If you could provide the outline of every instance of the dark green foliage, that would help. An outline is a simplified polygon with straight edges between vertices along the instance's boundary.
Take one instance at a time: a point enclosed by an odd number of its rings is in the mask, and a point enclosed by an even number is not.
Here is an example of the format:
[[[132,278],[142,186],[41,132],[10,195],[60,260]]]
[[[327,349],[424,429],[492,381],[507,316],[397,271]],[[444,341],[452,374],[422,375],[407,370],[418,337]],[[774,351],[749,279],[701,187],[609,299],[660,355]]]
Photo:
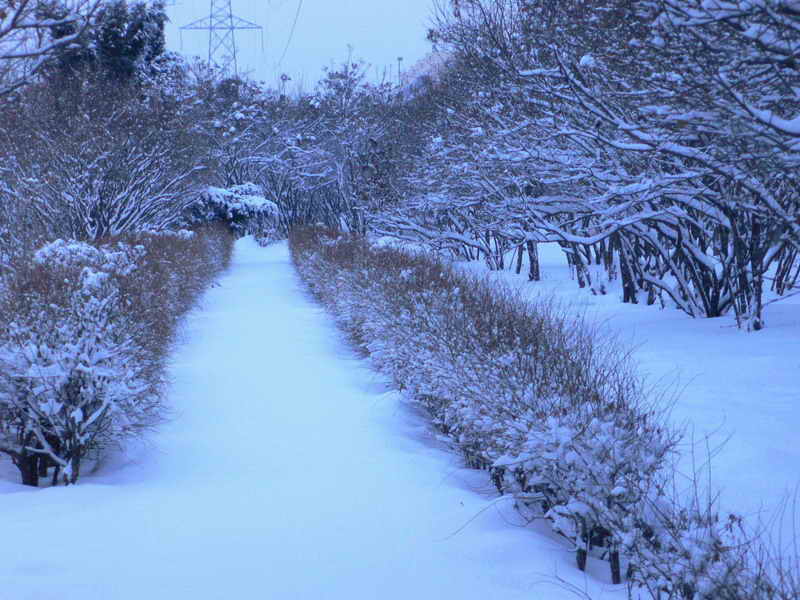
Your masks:
[[[157,4],[151,7],[139,2],[129,6],[125,0],[116,0],[104,6],[97,14],[98,25],[94,37],[96,60],[109,77],[124,80],[131,78],[135,74],[138,64],[149,64],[164,51],[164,24],[166,20],[163,5]]]
[[[118,83],[130,81],[140,68],[148,69],[165,51],[164,26],[167,20],[163,2],[157,2],[150,5],[142,1],[112,0],[103,4],[94,15],[89,34],[82,46],[63,48],[57,52],[50,69],[51,77],[74,77],[96,71]],[[53,18],[66,14],[64,5],[60,2],[54,2],[40,9],[41,15]],[[51,28],[51,36],[56,40],[74,32],[75,25],[60,25]]]

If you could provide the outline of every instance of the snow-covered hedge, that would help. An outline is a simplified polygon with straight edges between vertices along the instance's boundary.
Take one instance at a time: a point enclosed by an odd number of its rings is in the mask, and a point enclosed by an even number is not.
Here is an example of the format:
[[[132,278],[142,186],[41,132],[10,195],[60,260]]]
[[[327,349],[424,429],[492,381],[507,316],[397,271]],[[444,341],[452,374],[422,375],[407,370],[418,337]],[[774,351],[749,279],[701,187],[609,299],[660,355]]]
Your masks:
[[[471,467],[487,469],[500,494],[512,494],[520,511],[532,519],[543,517],[574,546],[578,564],[583,569],[589,552],[609,560],[613,581],[626,580],[633,594],[659,599],[788,598],[791,586],[767,568],[735,516],[722,523],[715,510],[678,497],[674,461],[680,434],[667,425],[657,399],[649,396],[630,365],[627,354],[578,320],[550,305],[531,306],[504,289],[456,272],[437,260],[320,231],[302,231],[291,235],[294,264],[314,295],[333,312],[339,323],[369,356],[376,367],[429,412],[437,428],[448,435]]]
[[[26,485],[38,485],[40,478],[52,474],[52,482],[77,483],[84,460],[155,425],[163,416],[161,397],[163,382],[163,359],[177,320],[217,272],[226,264],[232,236],[219,226],[199,233],[186,232],[139,234],[97,245],[59,239],[40,248],[28,263],[18,266],[0,303],[0,450],[12,459]]]
[[[279,219],[279,208],[275,203],[265,198],[265,193],[261,187],[251,182],[226,188],[209,187],[194,208],[194,218],[202,222],[222,221],[228,225],[236,235],[241,236],[252,234],[260,241],[273,239],[277,230]]]

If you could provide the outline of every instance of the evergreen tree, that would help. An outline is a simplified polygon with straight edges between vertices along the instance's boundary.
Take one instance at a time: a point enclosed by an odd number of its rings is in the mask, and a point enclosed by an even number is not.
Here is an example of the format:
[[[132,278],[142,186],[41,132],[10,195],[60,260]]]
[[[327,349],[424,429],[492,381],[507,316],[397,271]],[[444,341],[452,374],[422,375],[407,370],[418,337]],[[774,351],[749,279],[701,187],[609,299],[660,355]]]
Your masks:
[[[65,47],[58,52],[51,71],[57,76],[75,77],[82,73],[94,72],[121,83],[130,81],[141,67],[146,69],[165,52],[164,27],[167,19],[163,1],[148,3],[143,1],[109,0],[103,4],[95,14],[85,43],[79,47]],[[58,0],[42,6],[40,10],[43,16],[57,18],[67,10],[62,0]],[[50,33],[53,39],[59,39],[73,33],[69,24],[52,27]]]

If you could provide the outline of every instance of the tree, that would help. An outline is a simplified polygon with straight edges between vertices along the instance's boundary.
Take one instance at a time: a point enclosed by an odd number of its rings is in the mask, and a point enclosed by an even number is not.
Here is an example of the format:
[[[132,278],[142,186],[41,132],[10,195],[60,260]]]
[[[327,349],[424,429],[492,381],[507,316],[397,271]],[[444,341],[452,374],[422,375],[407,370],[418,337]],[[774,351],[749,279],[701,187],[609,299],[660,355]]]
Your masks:
[[[459,100],[446,99],[440,124],[430,132],[424,155],[408,178],[423,191],[391,218],[386,231],[419,236],[468,256],[475,251],[500,269],[507,244],[520,247],[539,241],[557,241],[564,249],[580,284],[602,294],[599,276],[622,279],[625,301],[672,304],[692,316],[716,317],[734,311],[740,326],[756,330],[763,327],[764,286],[768,276],[777,295],[790,293],[797,281],[798,198],[795,117],[797,113],[797,11],[783,1],[703,3],[675,1],[632,3],[619,0],[572,0],[552,4],[527,0],[464,0],[440,7],[440,18],[430,38],[456,57],[455,67],[466,85]]]
[[[85,240],[95,240],[143,229],[167,229],[180,223],[188,206],[196,200],[196,194],[205,182],[200,174],[208,162],[208,148],[203,130],[198,133],[196,106],[189,98],[191,92],[178,88],[179,77],[167,74],[138,86],[115,86],[104,77],[87,79],[78,90],[64,89],[57,95],[52,93],[52,81],[29,87],[7,103],[0,129],[0,155],[6,168],[4,179],[9,194],[43,225],[51,239],[62,237]]]
[[[134,80],[136,75],[150,72],[165,49],[164,26],[167,19],[163,2],[150,2],[121,0],[109,0],[101,3],[91,18],[88,33],[82,37],[81,44],[62,47],[57,50],[48,72],[49,76],[57,79],[61,85],[68,83],[74,85],[92,74],[99,74],[110,79],[117,85],[128,83]],[[72,33],[74,27],[66,25],[49,28],[50,37],[57,40]],[[67,10],[62,4],[55,3],[46,10],[42,9],[43,14],[60,16]]]
[[[100,0],[72,0],[60,6],[61,10],[56,15],[52,11],[52,6],[44,0],[4,0],[0,5],[0,96],[10,93],[30,81],[46,65],[48,60],[57,52],[65,49],[81,40],[90,22],[91,17],[100,5]],[[63,32],[57,36],[49,35],[54,31]]]
[[[167,19],[163,2],[156,2],[152,6],[140,1],[130,5],[124,0],[115,0],[104,5],[95,15],[94,40],[96,60],[113,80],[124,81],[130,80],[140,66],[151,65],[165,50],[164,25]]]

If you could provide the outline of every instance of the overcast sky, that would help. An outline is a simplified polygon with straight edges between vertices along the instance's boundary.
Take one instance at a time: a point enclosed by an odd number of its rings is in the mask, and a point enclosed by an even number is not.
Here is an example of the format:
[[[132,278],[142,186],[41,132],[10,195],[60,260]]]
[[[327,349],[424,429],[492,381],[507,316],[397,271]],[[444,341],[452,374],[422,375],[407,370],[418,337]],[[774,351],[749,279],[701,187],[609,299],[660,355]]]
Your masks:
[[[371,75],[390,69],[392,77],[396,80],[398,57],[403,57],[403,66],[408,67],[428,53],[430,46],[425,38],[432,11],[432,0],[231,0],[235,16],[260,24],[264,29],[264,50],[262,54],[260,35],[254,31],[236,32],[239,51],[239,70],[258,80],[274,83],[281,73],[287,73],[296,85],[301,82],[308,91],[322,74],[322,67],[344,60],[348,54],[348,45],[352,46],[354,56],[372,65]],[[178,0],[177,4],[167,8],[172,23],[167,28],[168,47],[185,54],[207,56],[208,33],[203,31],[184,31],[180,36],[179,27],[209,15],[211,0]],[[290,32],[299,6],[300,12],[294,34],[290,39]],[[288,43],[285,58],[280,60]]]

